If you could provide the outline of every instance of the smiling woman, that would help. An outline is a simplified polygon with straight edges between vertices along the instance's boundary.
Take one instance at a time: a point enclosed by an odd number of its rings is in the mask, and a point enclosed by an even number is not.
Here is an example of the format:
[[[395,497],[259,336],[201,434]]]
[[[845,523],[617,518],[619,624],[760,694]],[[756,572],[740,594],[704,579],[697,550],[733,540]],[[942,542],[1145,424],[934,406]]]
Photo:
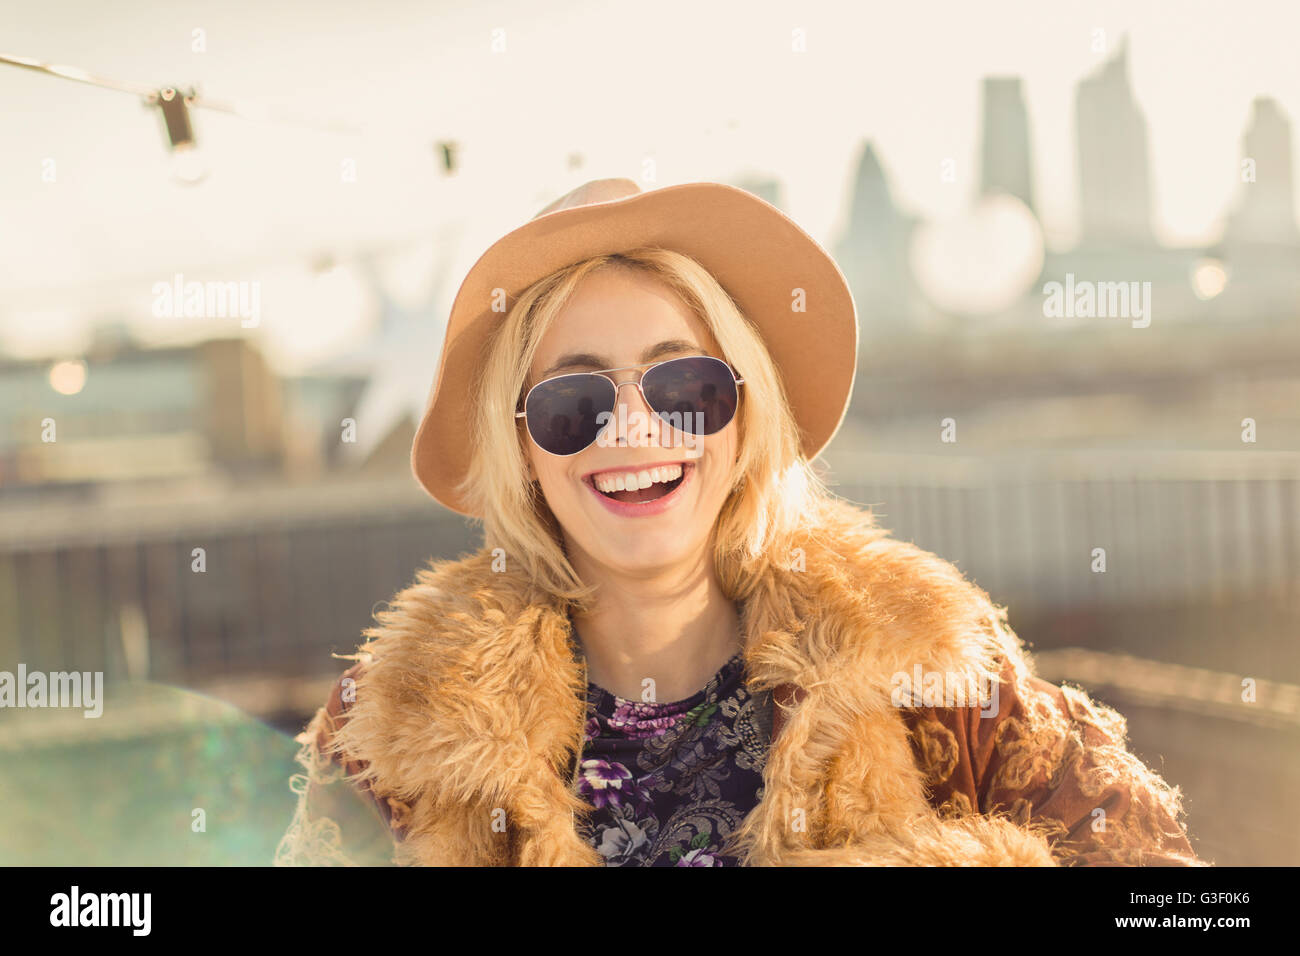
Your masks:
[[[758,334],[712,277],[695,261],[672,250],[644,249],[588,259],[558,272],[523,295],[491,344],[484,367],[476,427],[483,449],[466,470],[464,493],[484,518],[488,538],[518,557],[529,573],[582,608],[607,567],[626,577],[669,566],[703,584],[702,569],[728,553],[756,553],[764,544],[758,534],[779,535],[797,526],[817,479],[799,452],[799,436],[778,374]],[[583,434],[576,452],[562,457],[549,448],[547,422],[528,408],[527,431],[486,410],[535,398],[548,383],[573,381],[572,373],[548,378],[550,369],[571,370],[575,358],[602,374],[585,376],[606,390],[588,406],[594,433],[601,413],[614,413],[597,435]],[[628,487],[628,477],[661,466],[681,469],[681,484],[655,508],[619,508],[597,492],[592,475]],[[670,421],[704,422],[700,429],[678,430]],[[660,520],[630,524],[619,520],[653,516]],[[731,368],[744,368],[743,386],[738,386]],[[529,478],[523,485],[506,477],[513,472]],[[664,611],[646,608],[656,621]],[[732,628],[724,613],[716,623]]]
[[[1028,865],[1198,862],[1180,822],[1180,794],[1125,750],[1123,718],[1077,692],[1040,681],[1003,611],[945,560],[889,537],[867,512],[831,496],[810,464],[838,429],[853,385],[857,332],[855,309],[840,271],[822,249],[777,209],[738,188],[700,182],[643,193],[629,180],[601,180],[578,189],[490,248],[467,277],[454,305],[434,390],[411,452],[416,479],[439,502],[483,521],[484,545],[472,555],[431,565],[383,611],[329,699],[303,733],[298,813],[277,854],[278,863],[360,861],[364,842],[329,817],[341,786],[364,792],[392,834],[394,863],[508,865],[696,865],[777,864]],[[900,673],[924,686],[997,686],[990,703],[903,698],[894,693]]]

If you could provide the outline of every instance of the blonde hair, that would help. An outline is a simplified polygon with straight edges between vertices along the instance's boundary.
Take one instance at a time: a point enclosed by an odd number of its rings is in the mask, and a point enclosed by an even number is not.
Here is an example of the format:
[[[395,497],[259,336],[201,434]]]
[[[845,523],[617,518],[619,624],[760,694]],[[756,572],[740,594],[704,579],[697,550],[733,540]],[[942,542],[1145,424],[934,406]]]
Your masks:
[[[830,495],[801,452],[799,433],[777,371],[760,334],[708,271],[692,258],[672,250],[648,247],[584,260],[541,279],[523,292],[487,345],[474,407],[475,447],[469,471],[460,488],[483,522],[485,542],[519,561],[536,585],[576,607],[588,609],[594,592],[581,581],[565,554],[560,526],[535,482],[525,482],[527,429],[514,416],[542,338],[584,278],[598,270],[613,267],[633,270],[662,281],[704,322],[727,360],[744,380],[737,415],[739,455],[730,479],[732,490],[720,510],[714,529],[714,561],[722,588],[732,600],[744,597],[756,566],[769,554],[791,554],[793,536]]]

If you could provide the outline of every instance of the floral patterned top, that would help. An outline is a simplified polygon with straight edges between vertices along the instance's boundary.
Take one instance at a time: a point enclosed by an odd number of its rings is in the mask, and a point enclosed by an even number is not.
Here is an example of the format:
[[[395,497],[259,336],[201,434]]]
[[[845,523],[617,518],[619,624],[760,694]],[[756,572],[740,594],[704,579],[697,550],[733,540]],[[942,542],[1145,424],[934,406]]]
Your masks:
[[[721,668],[701,691],[683,700],[665,703],[645,703],[621,698],[590,682],[587,689],[588,717],[578,785],[580,795],[595,809],[577,824],[584,838],[613,866],[735,866],[740,861],[721,852],[724,842],[763,797],[762,774],[770,741],[772,703],[770,691],[752,696],[744,684],[744,657],[739,651]]]

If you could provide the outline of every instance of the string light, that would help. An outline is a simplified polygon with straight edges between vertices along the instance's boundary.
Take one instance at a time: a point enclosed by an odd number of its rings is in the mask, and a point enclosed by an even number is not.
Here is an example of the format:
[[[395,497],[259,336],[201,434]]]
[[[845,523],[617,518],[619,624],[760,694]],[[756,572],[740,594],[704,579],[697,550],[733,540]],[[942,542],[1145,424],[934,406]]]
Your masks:
[[[78,68],[41,62],[32,58],[0,54],[0,62],[19,67],[45,73],[51,75],[116,91],[132,93],[139,96],[148,97],[154,94],[154,88],[136,84],[99,77]]]
[[[269,110],[259,106],[215,99],[192,90],[182,93],[175,85],[160,88],[99,76],[76,67],[42,62],[33,58],[0,53],[0,64],[6,64],[114,91],[128,93],[141,98],[146,106],[161,109],[174,163],[173,169],[180,177],[178,157],[187,157],[186,166],[191,165],[196,144],[190,112],[194,108],[218,111],[256,122],[263,122],[343,135],[364,135],[365,131],[354,124],[306,118],[280,110]],[[453,141],[438,141],[433,144],[444,171],[450,175],[457,170],[459,144]]]
[[[452,174],[456,171],[457,165],[459,144],[451,141],[444,141],[437,144],[435,148],[441,152],[442,161],[444,170],[447,174]]]
[[[177,87],[156,87],[98,76],[76,67],[42,62],[33,58],[0,53],[1,63],[140,97],[151,108],[161,106],[173,159],[173,173],[185,181],[193,181],[197,158],[193,153],[196,145],[189,112],[194,108],[218,111],[249,120],[350,136],[365,136],[368,131],[353,124],[305,117],[252,104],[218,100],[191,90],[181,95]],[[437,140],[431,145],[446,175],[453,175],[458,169],[460,144],[451,140]],[[569,171],[580,168],[586,159],[579,153],[570,153],[566,159]],[[389,142],[392,138],[392,130],[377,130]],[[732,119],[727,128],[734,129],[738,124]],[[429,141],[421,140],[421,145],[426,149]]]
[[[188,103],[193,101],[194,93],[183,94],[175,88],[166,88],[157,93],[156,102],[160,106],[171,148],[175,150],[195,147],[195,139],[188,111]]]
[[[184,93],[173,87],[169,87],[148,98],[147,102],[157,106],[160,110],[172,155],[172,175],[179,181],[186,184],[195,184],[206,178],[207,169],[197,149],[197,144],[188,108],[195,100],[194,90]]]

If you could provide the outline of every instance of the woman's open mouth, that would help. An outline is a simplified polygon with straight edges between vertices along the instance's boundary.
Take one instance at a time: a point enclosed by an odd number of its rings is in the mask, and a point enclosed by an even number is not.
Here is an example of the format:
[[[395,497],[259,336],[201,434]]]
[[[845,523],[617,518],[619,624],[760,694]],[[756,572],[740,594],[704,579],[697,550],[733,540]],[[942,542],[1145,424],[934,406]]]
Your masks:
[[[660,513],[679,497],[679,492],[690,480],[695,469],[694,462],[667,462],[644,468],[614,469],[593,473],[584,477],[583,481],[610,511],[623,516],[640,516]]]

